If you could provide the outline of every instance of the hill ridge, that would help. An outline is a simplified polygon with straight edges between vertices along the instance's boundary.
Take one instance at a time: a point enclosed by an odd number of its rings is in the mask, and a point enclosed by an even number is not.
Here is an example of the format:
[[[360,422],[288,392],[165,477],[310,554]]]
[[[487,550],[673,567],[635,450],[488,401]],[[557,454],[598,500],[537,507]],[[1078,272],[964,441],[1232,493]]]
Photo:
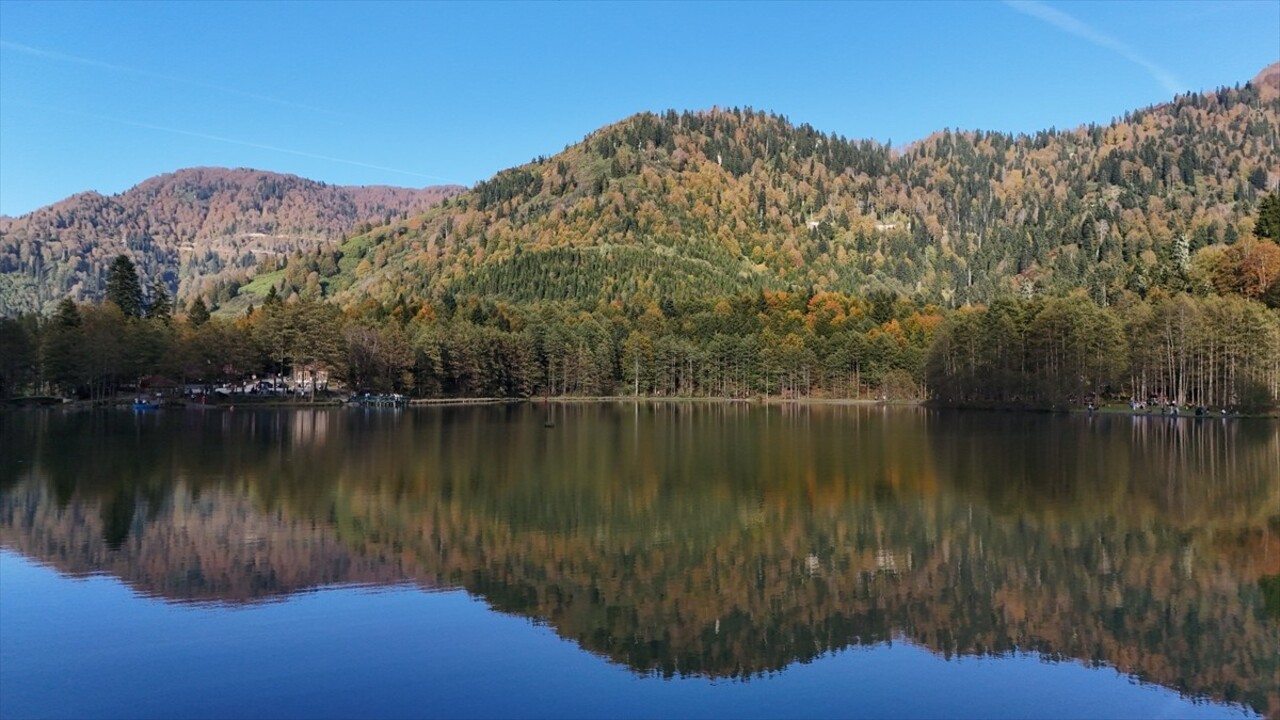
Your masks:
[[[416,189],[387,186],[337,186],[292,175],[248,168],[193,167],[154,176],[112,196],[88,190],[15,218],[0,218],[0,314],[38,310],[46,311],[60,299],[93,300],[100,298],[106,264],[117,254],[130,255],[147,279],[160,278],[181,301],[199,295],[217,297],[257,270],[259,264],[292,251],[312,252],[358,229],[361,224],[381,223],[425,209],[463,188],[445,185]]]
[[[334,272],[320,278],[327,293],[341,303],[439,303],[445,295],[488,295],[514,302],[543,300],[548,281],[584,270],[573,253],[547,253],[547,266],[539,269],[526,253],[599,245],[678,249],[667,259],[702,258],[724,270],[709,286],[652,252],[644,267],[595,268],[579,284],[594,291],[558,293],[586,304],[768,289],[831,290],[859,293],[886,290],[954,306],[1012,294],[1056,293],[1081,286],[1103,304],[1125,291],[1199,288],[1178,254],[1234,243],[1250,234],[1258,203],[1280,183],[1280,104],[1250,85],[1178,96],[1169,102],[1126,113],[1106,124],[1022,134],[943,130],[900,150],[873,140],[852,140],[786,121],[783,115],[746,108],[635,114],[594,131],[561,153],[501,171],[436,210],[366,232],[338,249]],[[277,288],[287,294],[298,289],[283,273]]]
[[[1123,293],[1168,290],[1213,291],[1210,271],[1196,265],[1206,248],[1228,246],[1250,236],[1259,204],[1280,182],[1280,79],[1279,62],[1243,86],[1184,94],[1099,124],[1022,133],[943,129],[907,146],[848,138],[749,107],[637,113],[592,131],[560,153],[502,170],[469,189],[449,187],[413,191],[373,186],[362,191],[381,202],[345,203],[339,223],[332,216],[281,229],[272,247],[235,248],[240,232],[276,234],[256,223],[264,212],[253,203],[190,234],[227,240],[192,269],[174,251],[157,260],[146,233],[124,234],[145,275],[162,274],[182,299],[202,295],[231,313],[262,300],[271,285],[285,296],[328,297],[344,306],[399,303],[419,309],[464,294],[508,301],[643,302],[775,289],[856,293],[886,291],[948,306],[1082,288],[1103,305]],[[93,300],[100,287],[105,253],[83,252],[74,229],[54,228],[38,262],[18,245],[39,237],[18,232],[25,218],[0,222],[0,312],[48,307],[62,296]],[[125,193],[143,194],[197,177],[264,171],[192,168],[144,181]],[[109,196],[81,194],[62,202],[105,216],[110,227],[124,213]],[[578,250],[592,245],[629,249],[608,263],[585,261]],[[291,176],[270,176],[329,195],[351,190]],[[433,200],[415,205],[410,193],[436,190]],[[57,215],[62,203],[36,212]],[[276,189],[258,182],[268,199]]]

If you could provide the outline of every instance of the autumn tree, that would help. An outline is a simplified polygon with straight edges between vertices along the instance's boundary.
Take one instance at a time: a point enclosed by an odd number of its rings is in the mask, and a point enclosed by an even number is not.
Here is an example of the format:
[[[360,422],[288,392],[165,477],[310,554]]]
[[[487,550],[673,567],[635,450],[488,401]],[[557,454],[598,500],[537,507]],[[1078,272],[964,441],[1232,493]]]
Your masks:
[[[129,344],[128,317],[113,301],[99,305],[86,305],[82,312],[83,319],[80,329],[83,345],[81,356],[83,362],[84,380],[88,386],[90,398],[96,399],[109,397],[114,394],[121,382],[133,367]]]
[[[389,392],[401,392],[407,389],[410,383],[409,369],[414,365],[414,355],[408,338],[400,325],[393,323],[377,327],[352,325],[344,333],[346,357],[346,379],[352,388],[384,393]]]

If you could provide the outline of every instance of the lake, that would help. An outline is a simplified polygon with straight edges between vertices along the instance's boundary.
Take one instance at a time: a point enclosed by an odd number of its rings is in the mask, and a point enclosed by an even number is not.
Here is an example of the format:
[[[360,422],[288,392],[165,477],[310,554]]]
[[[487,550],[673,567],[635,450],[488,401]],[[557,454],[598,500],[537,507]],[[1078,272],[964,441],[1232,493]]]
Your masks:
[[[654,402],[456,406],[407,409],[25,411],[0,413],[0,717],[1254,717],[1280,713],[1280,422],[950,412],[866,406]]]

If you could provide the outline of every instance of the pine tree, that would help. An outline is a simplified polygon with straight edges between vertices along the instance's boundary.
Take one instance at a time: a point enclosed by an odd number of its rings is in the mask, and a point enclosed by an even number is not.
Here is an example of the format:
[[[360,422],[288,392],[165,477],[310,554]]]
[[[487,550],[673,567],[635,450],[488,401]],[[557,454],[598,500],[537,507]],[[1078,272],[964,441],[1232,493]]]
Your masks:
[[[1263,166],[1259,166],[1249,173],[1248,180],[1251,186],[1257,190],[1265,190],[1267,185],[1268,175],[1267,171]]]
[[[73,393],[82,384],[86,362],[82,331],[83,318],[79,308],[70,298],[64,298],[59,304],[50,325],[42,334],[40,356],[44,378],[64,393]]]
[[[162,281],[157,278],[151,286],[151,300],[148,312],[148,317],[157,319],[167,324],[171,321],[173,306],[169,294]]]
[[[36,337],[30,330],[35,329],[19,318],[0,318],[0,398],[6,398],[17,395],[20,388],[26,385],[36,366],[37,352]]]
[[[53,318],[54,326],[62,328],[70,328],[79,327],[81,323],[81,315],[79,309],[75,303],[71,298],[64,298],[58,305]]]
[[[1259,237],[1269,238],[1280,243],[1280,192],[1276,192],[1264,199],[1260,204],[1258,216],[1255,226],[1255,234]]]
[[[210,314],[207,306],[202,297],[197,297],[190,303],[187,314],[188,321],[193,325],[197,327],[207,322],[210,318]]]
[[[113,303],[129,318],[137,318],[143,315],[143,296],[141,284],[138,278],[135,267],[128,257],[122,254],[116,257],[109,270],[106,285],[105,300]]]

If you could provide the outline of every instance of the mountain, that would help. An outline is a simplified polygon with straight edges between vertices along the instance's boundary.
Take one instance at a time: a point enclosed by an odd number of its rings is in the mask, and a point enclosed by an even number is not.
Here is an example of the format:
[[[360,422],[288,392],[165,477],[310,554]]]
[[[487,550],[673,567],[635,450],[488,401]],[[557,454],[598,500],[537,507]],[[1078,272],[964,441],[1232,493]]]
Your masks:
[[[1265,99],[1273,99],[1280,94],[1280,62],[1272,64],[1265,68],[1252,80],[1250,84],[1258,88]]]
[[[862,294],[881,289],[951,306],[1008,294],[1058,293],[1081,286],[1103,304],[1126,290],[1142,293],[1153,287],[1194,290],[1208,282],[1191,267],[1201,248],[1232,244],[1250,234],[1260,201],[1280,184],[1280,66],[1272,66],[1243,87],[1182,95],[1168,103],[1128,113],[1110,123],[1024,135],[944,130],[902,149],[828,134],[778,115],[744,109],[637,115],[592,133],[560,154],[507,170],[419,216],[396,221],[349,239],[328,257],[299,257],[249,291],[262,293],[268,280],[286,293],[318,290],[344,304],[438,304],[468,295],[517,302],[568,300],[589,304],[719,296],[764,289],[831,290]]]
[[[0,219],[0,312],[46,309],[63,296],[96,300],[111,256],[131,253],[146,278],[162,277],[183,301],[199,294],[231,313],[261,302],[272,286],[285,296],[327,297],[345,306],[421,309],[471,298],[519,303],[564,299],[590,308],[617,301],[635,306],[750,294],[761,290],[886,292],[953,307],[1009,295],[1059,294],[1082,287],[1102,305],[1128,291],[1144,295],[1153,288],[1222,293],[1224,249],[1251,235],[1260,202],[1280,186],[1280,66],[1277,62],[1242,87],[1187,94],[1100,125],[1022,135],[946,129],[903,148],[825,133],[782,116],[740,108],[638,115],[598,130],[561,153],[503,171],[472,188],[343,188],[258,171],[194,169],[152,179],[116,197],[82,194],[18,219]],[[1253,285],[1259,298],[1267,291],[1269,275]]]
[[[295,252],[312,252],[356,230],[362,223],[382,224],[426,210],[462,188],[448,186],[413,189],[380,186],[362,187],[333,186],[293,176],[248,169],[192,168],[151,178],[118,195],[106,196],[93,192],[82,193],[18,218],[0,217],[0,315],[48,308],[65,296],[91,301],[101,298],[107,266],[113,257],[124,252],[132,258],[146,280],[161,278],[178,298],[228,295],[227,285],[252,274],[264,264],[271,268],[282,255]]]

